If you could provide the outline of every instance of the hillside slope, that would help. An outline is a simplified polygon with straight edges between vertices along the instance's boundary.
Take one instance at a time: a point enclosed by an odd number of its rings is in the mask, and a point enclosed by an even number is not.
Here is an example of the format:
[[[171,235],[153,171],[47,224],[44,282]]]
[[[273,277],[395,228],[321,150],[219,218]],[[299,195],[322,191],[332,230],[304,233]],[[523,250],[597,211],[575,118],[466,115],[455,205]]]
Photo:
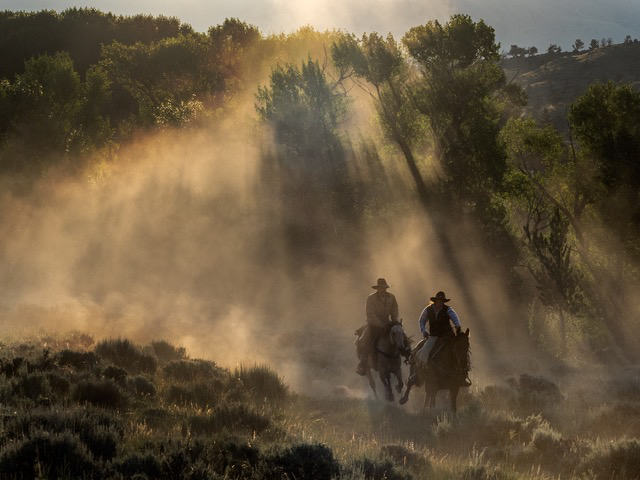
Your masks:
[[[583,93],[591,83],[609,81],[631,83],[636,88],[640,88],[640,43],[620,44],[597,49],[591,52],[546,54],[529,57],[506,59],[503,64],[508,81],[516,82],[524,88],[528,96],[527,113],[541,119],[547,119],[563,131],[567,131],[566,112],[572,102]]]

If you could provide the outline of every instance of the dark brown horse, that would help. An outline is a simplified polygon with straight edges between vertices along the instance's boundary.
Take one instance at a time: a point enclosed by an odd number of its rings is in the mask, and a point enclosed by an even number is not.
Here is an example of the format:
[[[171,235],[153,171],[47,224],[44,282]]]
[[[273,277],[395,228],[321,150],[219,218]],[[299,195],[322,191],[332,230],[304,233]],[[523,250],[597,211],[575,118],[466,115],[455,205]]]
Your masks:
[[[435,345],[430,359],[426,367],[412,364],[409,378],[404,396],[400,400],[400,404],[405,404],[408,400],[412,387],[423,384],[425,388],[424,408],[428,407],[434,408],[436,395],[439,390],[449,390],[451,405],[451,410],[455,413],[457,409],[457,399],[459,388],[465,384],[464,382],[467,377],[467,373],[470,368],[470,355],[469,328],[467,330],[454,336],[444,337]]]

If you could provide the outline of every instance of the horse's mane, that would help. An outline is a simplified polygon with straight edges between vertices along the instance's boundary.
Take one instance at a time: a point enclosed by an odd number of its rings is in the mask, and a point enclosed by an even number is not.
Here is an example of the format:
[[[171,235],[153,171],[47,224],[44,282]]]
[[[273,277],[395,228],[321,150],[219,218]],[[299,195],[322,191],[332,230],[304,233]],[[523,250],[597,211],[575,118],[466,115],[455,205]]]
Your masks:
[[[391,320],[388,325],[385,331],[386,332],[390,332],[392,328],[396,326],[400,326],[404,333],[404,328],[402,322],[397,320]],[[405,331],[405,337],[408,343],[408,344],[412,344],[413,342],[412,336],[407,335]]]

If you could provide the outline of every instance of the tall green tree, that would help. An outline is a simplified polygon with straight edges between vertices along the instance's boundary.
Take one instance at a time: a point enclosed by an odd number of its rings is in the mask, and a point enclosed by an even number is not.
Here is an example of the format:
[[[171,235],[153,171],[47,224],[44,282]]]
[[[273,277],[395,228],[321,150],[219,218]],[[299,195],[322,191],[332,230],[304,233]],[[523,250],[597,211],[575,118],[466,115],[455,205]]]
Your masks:
[[[354,78],[357,84],[370,95],[375,104],[382,129],[386,137],[401,150],[416,187],[419,196],[426,205],[429,193],[415,154],[415,147],[424,135],[424,125],[411,99],[408,84],[411,72],[400,46],[390,33],[385,39],[376,33],[362,35],[362,39],[357,39],[352,35],[345,35],[333,44],[331,49],[332,59],[339,73],[339,81],[349,78]]]
[[[517,89],[507,86],[504,74],[499,64],[499,45],[495,40],[494,30],[482,21],[474,22],[468,15],[454,15],[445,26],[434,20],[422,26],[412,28],[403,38],[403,42],[412,58],[419,67],[423,78],[412,87],[413,98],[417,109],[427,118],[435,149],[435,155],[443,165],[446,177],[455,186],[454,193],[467,200],[473,200],[499,188],[506,169],[506,156],[498,139],[502,120],[501,109],[504,105],[503,100],[513,93],[517,100],[520,93]]]
[[[276,146],[273,170],[263,176],[274,183],[277,194],[282,200],[283,222],[285,237],[290,243],[291,252],[303,254],[306,260],[312,258],[308,252],[319,252],[318,246],[326,242],[342,239],[342,230],[352,228],[355,221],[352,193],[346,168],[345,156],[338,130],[338,126],[346,112],[345,97],[336,87],[328,82],[324,71],[317,62],[310,58],[299,67],[291,64],[275,67],[271,73],[269,85],[258,88],[256,108],[261,119],[272,131]]]
[[[542,303],[557,313],[560,336],[560,354],[564,357],[567,353],[567,314],[579,315],[584,313],[584,298],[582,288],[582,275],[571,259],[572,250],[568,234],[568,223],[556,206],[548,223],[544,229],[538,228],[530,228],[529,223],[524,226],[529,248],[533,254],[536,264],[529,267],[532,274],[536,281],[540,299]]]
[[[5,83],[3,90],[4,103],[8,105],[13,118],[5,124],[5,134],[10,139],[11,151],[4,154],[3,168],[22,170],[41,167],[49,158],[63,156],[70,151],[79,132],[77,119],[83,100],[81,79],[75,70],[71,59],[67,53],[59,53],[53,56],[42,55],[26,62],[24,73],[17,76],[13,84]]]
[[[183,125],[196,117],[200,110],[200,101],[208,102],[212,94],[218,90],[221,74],[216,65],[203,62],[207,57],[209,45],[205,36],[197,34],[191,34],[163,40],[152,44],[138,43],[131,45],[114,42],[103,49],[100,66],[108,75],[114,86],[123,88],[134,100],[134,110],[130,114],[135,115],[140,125],[155,125],[160,124]]]

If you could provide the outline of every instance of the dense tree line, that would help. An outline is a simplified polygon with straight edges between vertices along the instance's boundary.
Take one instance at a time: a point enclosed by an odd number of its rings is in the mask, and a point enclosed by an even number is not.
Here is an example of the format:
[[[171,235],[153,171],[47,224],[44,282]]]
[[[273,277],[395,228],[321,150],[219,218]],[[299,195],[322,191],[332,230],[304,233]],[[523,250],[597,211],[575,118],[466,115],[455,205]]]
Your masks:
[[[239,106],[244,95],[255,97],[256,117],[272,131],[276,149],[267,154],[264,178],[285,206],[284,227],[293,252],[317,251],[329,244],[353,249],[341,232],[355,230],[377,206],[378,197],[398,198],[389,182],[350,175],[350,160],[361,157],[373,169],[386,157],[399,160],[411,177],[418,204],[428,212],[441,232],[449,221],[472,220],[482,232],[481,242],[513,278],[514,296],[537,296],[548,320],[560,331],[559,355],[567,355],[567,343],[579,337],[597,338],[599,344],[612,344],[628,355],[634,354],[626,333],[640,309],[632,294],[640,281],[637,264],[640,259],[640,205],[637,198],[640,185],[640,94],[628,85],[594,84],[572,105],[568,115],[572,137],[566,138],[549,126],[521,115],[527,98],[518,86],[506,81],[493,28],[466,15],[454,15],[445,25],[433,20],[411,29],[399,40],[373,33],[359,37],[343,32],[316,32],[308,27],[293,34],[264,36],[257,28],[233,18],[200,34],[175,19],[160,17],[118,17],[91,9],[72,9],[64,12],[4,13],[0,14],[0,53],[3,58],[0,89],[0,174],[40,174],[54,164],[79,168],[96,155],[104,155],[141,130],[195,127],[224,116]],[[380,140],[392,149],[378,150],[373,133],[356,145],[343,127],[364,96],[376,112]],[[445,233],[440,238],[450,266],[464,276]],[[521,323],[535,337],[547,335],[543,326]],[[522,292],[526,283],[535,285],[536,293]]]

